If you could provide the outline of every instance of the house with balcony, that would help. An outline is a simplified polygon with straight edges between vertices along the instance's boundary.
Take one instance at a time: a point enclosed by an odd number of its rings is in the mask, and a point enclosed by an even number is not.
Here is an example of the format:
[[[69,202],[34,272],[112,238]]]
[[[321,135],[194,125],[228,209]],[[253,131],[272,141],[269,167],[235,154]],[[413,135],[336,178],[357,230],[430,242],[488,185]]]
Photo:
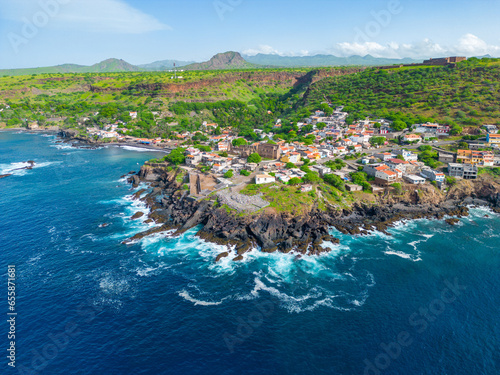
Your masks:
[[[395,158],[394,159],[390,159],[386,161],[386,165],[392,170],[398,169],[399,170],[405,174],[407,173],[407,169],[411,167],[411,166],[410,162]]]
[[[495,145],[500,145],[500,134],[494,134],[488,133],[486,138],[488,145],[492,146]]]
[[[440,182],[444,182],[445,178],[445,174],[431,169],[429,168],[423,168],[421,172],[421,176],[432,181]]]
[[[391,159],[395,158],[395,155],[392,153],[386,152],[382,152],[384,153],[375,153],[374,156],[384,162]]]
[[[376,173],[382,171],[386,170],[390,170],[390,168],[385,164],[372,164],[370,165],[365,165],[363,169],[363,172],[367,173],[368,176],[372,176],[372,177],[376,176]]]
[[[418,143],[422,142],[422,138],[420,135],[414,134],[405,134],[403,137],[403,142],[408,143]]]
[[[389,170],[380,170],[382,171],[377,171],[375,175],[375,183],[379,185],[389,185],[398,181],[398,175],[396,172]]]
[[[412,161],[417,161],[418,159],[418,155],[410,151],[402,149],[397,149],[399,150],[394,150],[393,152],[396,156],[400,155],[402,156],[404,160],[409,162]]]

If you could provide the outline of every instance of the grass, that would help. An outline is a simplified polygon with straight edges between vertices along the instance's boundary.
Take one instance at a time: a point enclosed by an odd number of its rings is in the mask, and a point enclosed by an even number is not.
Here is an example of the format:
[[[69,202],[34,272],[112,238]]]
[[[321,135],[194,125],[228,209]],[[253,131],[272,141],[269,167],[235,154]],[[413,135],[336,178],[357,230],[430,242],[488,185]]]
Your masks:
[[[301,187],[285,185],[277,183],[272,184],[260,185],[251,184],[241,190],[241,194],[250,195],[262,194],[263,198],[270,203],[270,207],[274,208],[278,212],[289,212],[295,214],[303,214],[309,211],[315,206],[319,209],[325,211],[329,205],[345,205],[343,198],[343,194],[335,188],[326,184],[316,185],[317,191],[307,192],[301,192]]]
[[[400,113],[410,116],[417,115],[443,122],[454,121],[463,126],[476,126],[487,123],[500,123],[500,107],[498,103],[500,99],[500,59],[471,60],[457,64],[456,68],[440,67],[408,67],[385,70],[368,69],[361,73],[324,79],[312,85],[304,99],[306,105],[317,105],[327,98],[334,104],[346,104],[346,110],[357,117],[363,118],[368,115],[387,117],[388,113]]]
[[[484,174],[488,174],[494,177],[500,177],[500,167],[485,167],[483,168],[479,168],[478,173],[479,175]]]

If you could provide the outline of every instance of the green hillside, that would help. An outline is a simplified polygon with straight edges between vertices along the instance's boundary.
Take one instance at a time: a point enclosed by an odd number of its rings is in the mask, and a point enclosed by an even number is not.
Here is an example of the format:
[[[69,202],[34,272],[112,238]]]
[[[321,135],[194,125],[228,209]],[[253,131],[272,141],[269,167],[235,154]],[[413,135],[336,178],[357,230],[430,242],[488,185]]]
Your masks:
[[[38,74],[76,73],[95,73],[118,72],[132,72],[141,70],[140,68],[130,64],[123,60],[119,59],[115,59],[111,58],[90,66],[79,65],[75,64],[66,64],[49,67],[44,67],[20,69],[0,69],[0,77],[5,76],[16,76]]]
[[[473,58],[452,67],[407,67],[383,70],[373,68],[357,74],[324,79],[312,85],[299,105],[307,105],[312,108],[327,99],[335,105],[346,105],[346,110],[352,114],[351,120],[361,119],[367,116],[400,119],[409,124],[424,118],[467,126],[475,126],[483,124],[500,124],[500,59],[485,58],[480,60]]]
[[[362,56],[355,55],[347,57],[339,57],[332,55],[297,56],[284,56],[269,54],[259,54],[251,56],[244,55],[245,60],[254,64],[269,66],[294,67],[316,67],[339,66],[380,66],[398,64],[422,63],[422,60],[416,60],[408,58],[402,59],[398,59],[376,58],[370,55]]]

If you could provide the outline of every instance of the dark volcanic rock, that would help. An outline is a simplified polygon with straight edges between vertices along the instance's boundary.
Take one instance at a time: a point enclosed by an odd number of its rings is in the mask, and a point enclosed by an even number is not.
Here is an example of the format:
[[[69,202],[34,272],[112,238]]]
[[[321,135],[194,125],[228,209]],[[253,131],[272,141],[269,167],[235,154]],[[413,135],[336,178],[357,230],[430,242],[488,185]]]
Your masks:
[[[388,229],[401,221],[426,218],[431,219],[442,219],[446,216],[463,217],[469,214],[467,207],[462,203],[464,199],[436,201],[426,201],[419,197],[412,195],[409,201],[375,204],[371,205],[360,203],[354,204],[351,209],[338,210],[331,208],[324,211],[313,209],[309,212],[298,217],[287,213],[259,213],[251,215],[235,215],[215,206],[212,201],[189,199],[188,194],[176,180],[178,172],[167,173],[165,169],[148,166],[143,166],[139,173],[129,177],[128,181],[137,187],[140,182],[147,182],[153,190],[140,199],[151,209],[146,222],[163,223],[161,227],[152,228],[129,239],[125,243],[143,238],[148,235],[174,229],[177,235],[199,225],[201,229],[196,233],[201,239],[224,246],[233,247],[237,255],[234,260],[243,260],[242,255],[254,247],[260,247],[263,252],[286,252],[295,251],[300,254],[317,255],[330,250],[323,246],[324,242],[340,243],[339,239],[332,237],[329,233],[330,228],[334,227],[342,233],[353,235],[365,235],[374,230],[389,234]],[[480,199],[489,199],[494,208],[500,201],[500,196],[490,194],[491,190],[485,190],[484,196],[479,194],[474,202],[485,204]],[[218,255],[217,260],[230,255],[229,251]],[[135,198],[139,198],[146,190],[142,190],[134,194]],[[446,219],[450,223],[456,223],[456,219]]]
[[[134,214],[131,218],[131,220],[134,220],[142,217],[145,214],[142,212],[138,212]]]
[[[460,220],[456,218],[449,218],[445,220],[445,222],[452,226],[455,225],[460,222]]]
[[[228,257],[229,255],[229,253],[228,252],[224,252],[222,253],[217,256],[215,261],[217,262],[221,259],[225,257]]]

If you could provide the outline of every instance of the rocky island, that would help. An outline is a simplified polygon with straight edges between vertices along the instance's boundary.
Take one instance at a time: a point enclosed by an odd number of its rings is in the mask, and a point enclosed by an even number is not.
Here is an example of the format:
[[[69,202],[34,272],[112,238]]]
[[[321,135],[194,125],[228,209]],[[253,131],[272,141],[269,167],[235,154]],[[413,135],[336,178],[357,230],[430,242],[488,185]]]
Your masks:
[[[141,190],[135,194],[135,199],[142,199],[150,209],[147,219],[161,225],[131,237],[124,243],[129,243],[155,233],[174,230],[176,235],[197,226],[202,226],[196,235],[210,242],[228,246],[228,251],[220,254],[217,259],[230,256],[235,260],[242,260],[242,254],[257,246],[264,252],[279,251],[285,253],[293,251],[299,254],[316,255],[330,250],[325,242],[337,243],[340,241],[330,235],[330,229],[335,228],[344,234],[359,235],[367,234],[374,230],[386,233],[388,228],[399,221],[424,218],[431,219],[443,219],[447,216],[456,217],[468,216],[468,205],[485,205],[500,213],[500,184],[491,175],[483,175],[475,181],[460,180],[445,193],[432,185],[422,185],[418,189],[409,186],[397,194],[388,190],[373,196],[373,200],[368,200],[362,195],[356,196],[350,205],[343,208],[329,204],[321,205],[318,198],[309,207],[300,207],[300,215],[299,210],[279,211],[272,207],[266,207],[256,211],[240,212],[230,209],[218,199],[217,193],[202,199],[192,199],[179,178],[180,169],[167,171],[163,168],[157,168],[145,165],[137,174],[131,175],[127,180],[136,187],[142,182],[147,182],[151,189],[144,197],[139,197],[147,191]],[[449,220],[449,224],[454,224],[455,220]]]

